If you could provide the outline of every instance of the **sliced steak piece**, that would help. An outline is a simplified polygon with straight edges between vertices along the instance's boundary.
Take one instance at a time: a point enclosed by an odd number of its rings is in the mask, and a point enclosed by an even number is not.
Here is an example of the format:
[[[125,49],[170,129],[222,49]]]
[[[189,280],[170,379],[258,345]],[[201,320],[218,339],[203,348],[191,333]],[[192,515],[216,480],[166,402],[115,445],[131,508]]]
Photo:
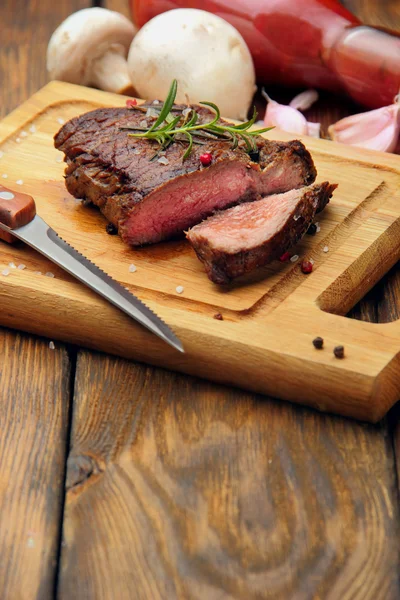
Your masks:
[[[73,119],[64,125],[55,137],[55,146],[66,154],[66,184],[68,191],[76,197],[91,201],[100,208],[109,221],[115,225],[124,241],[132,245],[153,243],[176,236],[215,212],[242,202],[252,201],[262,196],[308,185],[315,180],[316,172],[311,156],[300,141],[276,142],[259,137],[256,141],[259,151],[259,162],[253,162],[243,147],[232,150],[229,143],[211,139],[205,146],[195,144],[188,160],[182,161],[187,144],[178,142],[171,144],[162,159],[150,161],[159,148],[157,142],[131,138],[121,126],[150,127],[153,121],[142,112],[126,108],[102,108],[85,114]],[[211,152],[213,159],[210,167],[202,167],[199,156],[206,151]],[[203,107],[195,107],[202,120],[209,120],[212,112]],[[175,106],[174,111],[181,111],[183,107]]]
[[[307,230],[317,212],[325,207],[337,185],[326,182],[296,190],[292,190],[282,194],[273,195],[251,203],[241,205],[218,213],[191,229],[186,235],[198,257],[204,264],[208,277],[217,284],[225,284],[237,277],[266,264],[279,257],[298,242]]]

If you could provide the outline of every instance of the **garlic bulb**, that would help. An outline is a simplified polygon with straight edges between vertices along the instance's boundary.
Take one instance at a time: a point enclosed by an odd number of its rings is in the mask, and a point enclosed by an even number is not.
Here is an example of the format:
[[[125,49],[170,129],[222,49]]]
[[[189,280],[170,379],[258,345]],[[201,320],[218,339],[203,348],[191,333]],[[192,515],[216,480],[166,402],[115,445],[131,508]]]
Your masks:
[[[400,132],[400,100],[398,95],[393,105],[354,115],[345,118],[332,125],[328,128],[328,132],[332,140],[345,144],[385,152],[395,152],[398,143]]]
[[[271,99],[263,89],[262,93],[268,102],[263,124],[267,127],[276,127],[287,132],[300,135],[310,135],[314,137],[319,137],[320,127],[320,123],[309,123],[306,119],[296,107],[297,106],[303,110],[305,110],[310,107],[312,103],[318,99],[318,94],[313,90],[303,93],[295,97],[289,105],[283,105]]]

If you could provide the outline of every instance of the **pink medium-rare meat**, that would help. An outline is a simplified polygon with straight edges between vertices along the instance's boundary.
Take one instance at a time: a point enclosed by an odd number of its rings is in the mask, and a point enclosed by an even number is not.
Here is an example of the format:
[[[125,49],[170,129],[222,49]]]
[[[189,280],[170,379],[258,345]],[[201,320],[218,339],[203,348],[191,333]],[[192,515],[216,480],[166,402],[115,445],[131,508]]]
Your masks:
[[[178,141],[168,147],[161,160],[150,160],[158,148],[157,142],[129,137],[122,127],[131,126],[150,127],[154,119],[142,112],[126,108],[102,108],[79,116],[66,123],[55,136],[55,146],[66,154],[66,184],[68,191],[76,197],[94,203],[117,228],[124,241],[132,245],[141,245],[165,240],[180,234],[216,211],[269,194],[278,193],[310,184],[315,180],[316,172],[311,156],[300,141],[277,142],[258,137],[256,141],[259,152],[258,162],[253,161],[242,146],[233,151],[229,143],[211,139],[206,145],[195,145],[188,159],[182,161],[187,145]],[[212,154],[212,164],[206,168],[201,165],[200,157],[206,150]],[[209,119],[212,113],[204,107],[196,107],[200,120]],[[183,108],[176,105],[173,110],[178,114]]]
[[[214,283],[225,284],[237,277],[277,259],[298,242],[314,219],[315,214],[325,207],[337,185],[326,182],[274,195],[256,201],[231,208],[216,214],[188,231],[187,238],[193,247],[199,259],[203,262],[208,276]]]

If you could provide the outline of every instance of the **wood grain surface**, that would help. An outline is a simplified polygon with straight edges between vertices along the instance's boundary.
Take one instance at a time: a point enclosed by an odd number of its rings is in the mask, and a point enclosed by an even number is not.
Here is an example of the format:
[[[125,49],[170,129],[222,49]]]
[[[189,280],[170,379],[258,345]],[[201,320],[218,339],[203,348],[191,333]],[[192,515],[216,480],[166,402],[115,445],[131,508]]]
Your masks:
[[[67,493],[61,561],[60,598],[94,599],[244,599],[331,599],[394,600],[400,596],[398,577],[398,505],[391,442],[385,425],[367,426],[348,420],[320,415],[314,412],[170,373],[83,351],[79,356],[67,484]]]
[[[47,600],[53,596],[56,584],[64,494],[64,479],[68,440],[68,427],[70,362],[64,346],[58,344],[52,351],[46,341],[0,329],[0,596],[1,600]],[[5,0],[0,3],[1,40],[0,45],[0,117],[4,116],[27,98],[47,81],[45,66],[45,53],[49,37],[56,26],[73,10],[87,6],[88,2],[76,0]]]
[[[158,598],[180,597],[241,598],[248,590],[257,589],[254,598],[270,597],[286,599],[398,599],[398,501],[396,497],[391,432],[398,419],[394,412],[390,425],[369,426],[280,403],[94,353],[79,353],[76,384],[79,400],[75,413],[69,473],[60,595],[61,600],[96,598]],[[13,469],[11,480],[4,465],[18,455],[22,461],[23,435],[45,436],[46,425],[30,414],[28,404],[43,398],[43,380],[54,382],[69,371],[57,348],[45,367],[48,347],[32,337],[0,332],[1,444],[12,441],[12,449],[0,455],[0,596],[1,600],[50,599],[56,564],[53,541],[56,529],[50,508],[39,546],[43,549],[42,560],[23,544],[39,542],[23,537],[31,514],[42,522],[38,489],[55,490],[55,477],[47,479],[48,485],[38,487],[37,472],[45,477],[39,458],[49,462],[48,453],[34,453],[27,468]],[[2,0],[0,7],[2,38],[0,46],[0,113],[2,117],[46,82],[44,51],[52,31],[67,14],[89,4],[83,0]],[[351,313],[358,318],[387,321],[400,316],[400,275],[395,268]],[[371,23],[400,28],[398,0],[344,0],[344,4]],[[341,100],[339,105],[328,98],[321,100],[318,117],[326,125],[353,109]],[[122,12],[125,0],[107,0],[108,5]],[[59,449],[56,436],[47,446]],[[7,403],[11,389],[17,404]],[[260,591],[260,581],[272,586]],[[31,496],[26,505],[17,502]]]
[[[50,349],[48,342],[1,330],[0,337],[0,532],[0,600],[26,600],[51,598],[55,587],[64,495],[64,475],[68,441],[69,381],[69,360],[64,348]]]

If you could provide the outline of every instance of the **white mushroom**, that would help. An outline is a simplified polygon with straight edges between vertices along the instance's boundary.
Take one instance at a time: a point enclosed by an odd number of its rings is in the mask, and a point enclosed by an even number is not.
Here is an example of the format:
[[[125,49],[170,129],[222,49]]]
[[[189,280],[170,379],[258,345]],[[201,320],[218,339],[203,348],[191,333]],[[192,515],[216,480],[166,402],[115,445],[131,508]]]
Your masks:
[[[246,116],[255,91],[255,70],[250,52],[244,40],[238,31],[223,19],[205,11],[194,9],[175,9],[156,16],[141,29],[133,40],[128,57],[128,66],[132,81],[139,95],[144,98],[165,99],[173,79],[177,79],[178,85],[177,102],[185,102],[187,98],[193,103],[204,100],[213,102],[218,105],[223,116],[243,120]]]
[[[81,10],[69,16],[56,30],[50,39],[47,51],[47,69],[51,78],[77,84],[90,85],[108,91],[125,94],[130,94],[134,92],[127,68],[126,57],[132,40],[137,30],[135,26],[124,16],[114,11],[96,7]]]

